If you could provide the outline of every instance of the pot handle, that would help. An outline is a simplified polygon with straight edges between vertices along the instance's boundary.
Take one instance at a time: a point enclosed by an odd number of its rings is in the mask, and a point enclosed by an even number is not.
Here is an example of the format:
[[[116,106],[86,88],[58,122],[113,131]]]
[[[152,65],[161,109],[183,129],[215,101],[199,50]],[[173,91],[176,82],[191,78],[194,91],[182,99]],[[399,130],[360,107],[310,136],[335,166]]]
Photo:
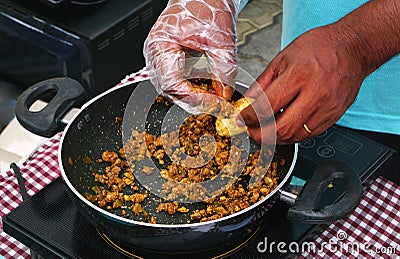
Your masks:
[[[359,176],[352,168],[342,161],[332,160],[326,160],[319,164],[311,179],[306,184],[297,198],[294,204],[289,210],[287,215],[289,219],[300,221],[307,223],[313,224],[330,223],[336,220],[341,219],[350,214],[358,205],[362,196],[362,185]],[[341,179],[345,181],[346,187],[345,193],[339,200],[332,204],[322,207],[320,203],[323,195],[328,186],[327,185],[335,179]]]
[[[62,119],[68,112],[72,108],[82,104],[88,99],[86,91],[80,83],[70,78],[64,77],[59,77],[46,80],[37,83],[27,89],[18,97],[15,108],[16,118],[23,127],[34,133],[44,137],[50,137],[62,130],[65,125],[62,123]],[[39,111],[30,111],[29,109],[33,103],[51,92],[55,92],[55,95],[43,109]]]

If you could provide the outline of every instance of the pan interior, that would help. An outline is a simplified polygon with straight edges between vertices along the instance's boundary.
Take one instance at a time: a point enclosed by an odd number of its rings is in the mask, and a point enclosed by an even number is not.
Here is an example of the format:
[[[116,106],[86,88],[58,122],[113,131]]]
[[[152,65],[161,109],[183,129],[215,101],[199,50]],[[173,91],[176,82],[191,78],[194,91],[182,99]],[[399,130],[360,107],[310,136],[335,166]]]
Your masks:
[[[90,192],[92,187],[99,184],[94,181],[93,173],[103,173],[107,164],[97,162],[104,151],[118,151],[123,145],[121,130],[121,124],[115,119],[124,117],[125,106],[135,86],[127,86],[115,90],[96,100],[81,111],[71,124],[65,134],[61,151],[61,157],[65,174],[72,186],[84,197],[86,193]],[[190,213],[177,213],[170,215],[164,212],[158,213],[157,208],[158,204],[165,201],[151,193],[139,184],[135,184],[140,189],[136,191],[142,193],[146,192],[148,196],[142,204],[144,210],[150,215],[155,215],[158,224],[182,224],[195,223],[190,218]],[[279,161],[283,159],[287,162],[278,168],[278,184],[284,180],[289,171],[293,161],[295,150],[293,145],[286,146],[277,146],[278,152],[274,155],[274,160]],[[171,106],[166,106],[161,103],[155,103],[150,109],[147,126],[146,129],[152,134],[159,134],[163,116]],[[121,208],[107,210],[107,211],[127,219],[135,221],[147,222],[148,220],[141,214],[137,216],[133,213],[125,214]],[[204,209],[207,205],[199,202],[183,205],[191,211],[198,209]],[[257,144],[251,141],[251,148],[257,148]],[[127,189],[125,193],[129,194],[134,191]],[[233,98],[239,98],[236,92]],[[106,211],[99,207],[97,207],[101,211]]]

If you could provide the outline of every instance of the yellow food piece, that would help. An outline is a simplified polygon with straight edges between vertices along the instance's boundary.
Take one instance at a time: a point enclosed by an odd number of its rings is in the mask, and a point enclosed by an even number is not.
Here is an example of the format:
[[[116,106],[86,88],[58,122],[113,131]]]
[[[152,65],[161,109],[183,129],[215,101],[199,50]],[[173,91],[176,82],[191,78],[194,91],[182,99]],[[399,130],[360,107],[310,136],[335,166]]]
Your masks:
[[[242,97],[239,100],[232,102],[232,107],[233,105],[234,110],[230,112],[227,116],[222,119],[217,119],[216,122],[216,130],[219,135],[224,136],[231,136],[240,134],[247,131],[247,127],[245,126],[241,127],[236,124],[236,118],[239,113],[245,108],[255,101],[255,99]],[[223,114],[224,112],[225,111],[220,112]]]

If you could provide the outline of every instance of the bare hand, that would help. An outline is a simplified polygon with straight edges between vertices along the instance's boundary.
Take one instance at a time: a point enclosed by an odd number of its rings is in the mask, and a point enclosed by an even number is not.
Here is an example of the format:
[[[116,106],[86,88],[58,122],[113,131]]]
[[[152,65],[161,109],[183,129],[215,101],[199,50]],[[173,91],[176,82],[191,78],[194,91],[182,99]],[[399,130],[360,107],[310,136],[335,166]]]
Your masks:
[[[359,90],[362,82],[366,75],[361,66],[349,53],[345,47],[333,36],[335,32],[327,26],[315,29],[305,33],[298,38],[277,55],[257,80],[260,87],[251,87],[245,95],[256,99],[253,105],[243,110],[241,114],[249,130],[251,137],[258,143],[269,138],[272,128],[270,124],[264,122],[284,108],[283,112],[276,117],[277,144],[289,144],[302,141],[320,134],[337,121],[354,101]],[[260,94],[265,94],[269,100],[274,114],[272,114],[265,104],[265,98],[259,98]],[[256,112],[259,116],[257,120]]]

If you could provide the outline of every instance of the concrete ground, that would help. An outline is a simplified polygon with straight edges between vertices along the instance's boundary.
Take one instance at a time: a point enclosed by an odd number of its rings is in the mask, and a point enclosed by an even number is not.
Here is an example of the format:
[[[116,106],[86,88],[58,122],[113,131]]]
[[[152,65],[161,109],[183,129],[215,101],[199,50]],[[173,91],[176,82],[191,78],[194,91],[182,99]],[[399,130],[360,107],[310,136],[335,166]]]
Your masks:
[[[279,52],[281,39],[282,11],[282,0],[251,0],[245,7],[239,15],[237,25],[238,65],[252,76],[252,77],[257,78],[262,72],[275,55]]]

